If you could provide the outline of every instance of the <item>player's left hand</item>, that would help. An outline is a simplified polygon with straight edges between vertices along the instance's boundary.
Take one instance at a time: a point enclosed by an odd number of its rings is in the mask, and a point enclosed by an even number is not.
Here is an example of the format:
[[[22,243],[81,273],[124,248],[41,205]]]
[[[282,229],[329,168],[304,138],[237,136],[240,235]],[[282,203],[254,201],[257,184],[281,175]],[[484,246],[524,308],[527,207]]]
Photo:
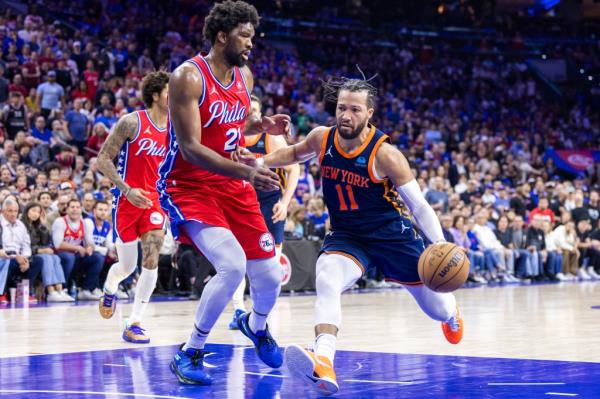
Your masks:
[[[261,122],[262,126],[262,130],[269,134],[274,135],[281,135],[288,136],[291,131],[291,119],[289,115],[277,114],[270,117],[266,116],[263,116]]]
[[[286,220],[287,216],[287,206],[286,206],[280,201],[278,201],[274,206],[272,210],[273,215],[272,216],[272,222],[275,223]]]

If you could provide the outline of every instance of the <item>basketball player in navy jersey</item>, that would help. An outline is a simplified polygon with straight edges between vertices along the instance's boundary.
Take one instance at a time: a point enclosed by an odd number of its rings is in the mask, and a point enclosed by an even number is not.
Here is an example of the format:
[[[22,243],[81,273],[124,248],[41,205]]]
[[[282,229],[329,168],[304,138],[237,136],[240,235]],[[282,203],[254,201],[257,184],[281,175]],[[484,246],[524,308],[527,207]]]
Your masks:
[[[280,260],[284,236],[284,229],[288,207],[297,187],[299,174],[299,166],[295,164],[273,170],[279,177],[280,186],[279,190],[269,191],[256,190],[257,196],[265,222],[269,231],[274,236],[276,257]],[[287,147],[287,143],[284,137],[262,133],[258,134],[245,136],[245,150],[259,157],[281,148]],[[229,325],[230,330],[238,330],[237,321],[240,315],[246,312],[244,304],[244,293],[246,286],[246,282],[244,278],[241,283],[235,291],[232,299],[234,310],[233,318]],[[252,94],[250,113],[257,118],[262,118],[260,99]]]
[[[332,231],[326,236],[316,268],[315,334],[314,352],[308,351],[297,345],[289,345],[285,353],[286,363],[292,374],[301,378],[323,394],[333,394],[339,390],[333,366],[337,334],[341,321],[341,293],[352,286],[370,267],[378,267],[388,280],[403,284],[424,312],[433,319],[441,321],[444,334],[450,343],[457,344],[462,339],[463,325],[453,294],[434,292],[425,287],[420,280],[417,270],[418,258],[424,250],[423,240],[415,231],[409,214],[403,206],[406,205],[420,231],[434,244],[444,240],[441,225],[434,211],[425,200],[406,159],[398,149],[389,143],[389,137],[368,122],[374,111],[376,90],[366,80],[344,79],[339,82],[325,84],[336,100],[336,126],[314,128],[303,142],[277,151],[258,159],[242,156],[242,162],[255,166],[278,167],[308,160],[319,155],[323,179],[322,190],[331,219]]]

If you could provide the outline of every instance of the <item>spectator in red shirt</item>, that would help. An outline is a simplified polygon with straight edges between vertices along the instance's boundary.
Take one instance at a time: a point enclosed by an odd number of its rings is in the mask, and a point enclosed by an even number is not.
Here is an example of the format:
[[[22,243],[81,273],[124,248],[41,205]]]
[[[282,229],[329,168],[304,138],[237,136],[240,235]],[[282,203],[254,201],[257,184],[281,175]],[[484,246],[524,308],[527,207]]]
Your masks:
[[[90,101],[93,101],[94,96],[92,96],[87,84],[85,80],[80,80],[77,88],[71,92],[71,96],[72,100],[81,98],[82,99],[86,99]]]
[[[87,153],[88,159],[92,157],[97,156],[99,151],[106,140],[108,136],[108,128],[103,122],[99,122],[94,125],[92,133],[88,140],[86,149]]]
[[[38,61],[38,55],[36,51],[32,52],[30,57],[22,66],[22,72],[23,76],[24,84],[27,88],[37,87],[40,83],[41,72],[40,67]]]
[[[548,220],[553,226],[555,221],[555,216],[553,211],[549,207],[549,201],[545,196],[539,199],[538,207],[532,210],[529,216],[529,220],[531,221],[535,215],[540,215],[543,220]]]
[[[86,69],[83,74],[85,82],[87,83],[88,90],[90,94],[90,99],[94,99],[96,92],[98,88],[98,84],[99,76],[97,71],[95,71],[95,66],[93,60],[88,60],[86,64]]]
[[[23,84],[23,79],[21,75],[20,74],[16,74],[13,78],[13,83],[9,85],[9,92],[19,92],[21,93],[24,98],[28,95],[28,91],[26,87]]]

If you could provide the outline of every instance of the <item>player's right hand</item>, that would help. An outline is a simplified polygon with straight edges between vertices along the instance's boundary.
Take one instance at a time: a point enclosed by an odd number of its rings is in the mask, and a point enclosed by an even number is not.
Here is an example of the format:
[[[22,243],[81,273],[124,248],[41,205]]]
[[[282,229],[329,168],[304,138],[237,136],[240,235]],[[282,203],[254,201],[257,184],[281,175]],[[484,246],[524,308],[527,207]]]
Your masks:
[[[151,194],[150,193],[141,189],[133,188],[129,190],[126,196],[127,200],[135,206],[142,209],[149,209],[152,205],[152,201],[146,196]]]
[[[261,167],[259,168],[252,169],[249,175],[248,180],[254,187],[255,189],[263,191],[274,191],[279,189],[279,179],[276,173],[267,168]]]

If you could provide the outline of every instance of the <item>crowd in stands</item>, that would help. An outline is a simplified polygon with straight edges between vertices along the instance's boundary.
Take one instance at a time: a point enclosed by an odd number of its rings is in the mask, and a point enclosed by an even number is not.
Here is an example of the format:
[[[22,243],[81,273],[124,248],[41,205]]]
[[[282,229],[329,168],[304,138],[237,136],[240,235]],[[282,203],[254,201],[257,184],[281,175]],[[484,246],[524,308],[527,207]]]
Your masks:
[[[313,41],[309,50],[300,51],[292,44],[258,39],[250,64],[255,76],[254,92],[262,101],[265,114],[286,113],[292,116],[294,134],[289,143],[300,141],[316,126],[336,123],[331,105],[322,101],[321,82],[331,76],[358,76],[357,64],[379,89],[377,107],[372,123],[390,135],[391,142],[403,150],[426,197],[440,216],[446,238],[467,250],[471,264],[470,282],[476,283],[551,280],[597,279],[600,271],[600,164],[580,176],[568,175],[543,156],[547,148],[595,148],[600,142],[600,118],[586,98],[566,104],[551,102],[544,95],[522,59],[480,55],[475,51],[458,56],[452,44],[411,37],[393,47],[372,47],[369,42],[343,37],[344,46],[332,46],[328,38]],[[142,107],[140,79],[155,67],[171,69],[203,49],[200,33],[204,13],[189,14],[184,22],[169,16],[153,23],[153,12],[164,6],[151,1],[148,7],[133,1],[127,18],[113,18],[124,10],[118,1],[87,8],[79,30],[38,15],[34,6],[24,15],[7,12],[0,17],[0,223],[0,305],[8,301],[7,290],[22,278],[29,278],[32,293],[49,301],[97,300],[107,268],[116,261],[110,222],[111,184],[96,168],[96,156],[118,117]],[[289,208],[286,229],[286,239],[322,239],[330,227],[321,191],[320,169],[316,162],[303,163],[296,195]],[[179,246],[168,236],[160,256],[161,286],[199,293],[211,273],[210,268],[197,266],[205,261],[191,247]],[[120,297],[134,294],[134,275],[123,284]],[[376,273],[368,276],[368,287],[386,286]],[[54,11],[78,12],[58,1]],[[203,11],[207,5],[200,1],[194,8]],[[480,46],[495,46],[485,40]]]

